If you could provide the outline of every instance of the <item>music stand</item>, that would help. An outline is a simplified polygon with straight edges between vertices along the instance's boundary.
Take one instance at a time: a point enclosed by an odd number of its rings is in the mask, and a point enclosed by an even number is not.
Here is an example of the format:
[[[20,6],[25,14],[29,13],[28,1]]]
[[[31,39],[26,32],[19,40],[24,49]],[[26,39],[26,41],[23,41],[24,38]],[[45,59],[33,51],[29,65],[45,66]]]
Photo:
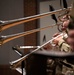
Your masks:
[[[21,75],[26,75],[25,68],[24,69],[25,65],[23,60],[21,63],[21,68],[16,68],[16,70],[20,72],[21,73],[23,74]],[[23,57],[23,53],[16,48],[14,47],[11,48],[21,57]]]

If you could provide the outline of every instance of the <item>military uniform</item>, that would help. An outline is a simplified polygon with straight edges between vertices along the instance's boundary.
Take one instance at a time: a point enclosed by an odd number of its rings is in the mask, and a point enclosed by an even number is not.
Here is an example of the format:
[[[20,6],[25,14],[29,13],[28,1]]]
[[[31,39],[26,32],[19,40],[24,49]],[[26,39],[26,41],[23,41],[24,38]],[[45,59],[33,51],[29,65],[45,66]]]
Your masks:
[[[58,44],[61,51],[67,52],[71,52],[72,50],[70,46],[64,41],[66,40],[61,39],[63,40],[60,40]]]
[[[67,37],[64,37],[63,39],[59,41],[58,45],[61,51],[67,52],[69,52],[67,53],[72,52],[72,50],[70,46],[66,43],[65,39],[67,39]],[[68,66],[63,65],[62,69],[62,73],[65,75],[74,75],[74,71],[73,68],[67,67]],[[64,63],[72,66],[73,67],[74,67],[74,65],[69,63],[65,60],[63,60]]]

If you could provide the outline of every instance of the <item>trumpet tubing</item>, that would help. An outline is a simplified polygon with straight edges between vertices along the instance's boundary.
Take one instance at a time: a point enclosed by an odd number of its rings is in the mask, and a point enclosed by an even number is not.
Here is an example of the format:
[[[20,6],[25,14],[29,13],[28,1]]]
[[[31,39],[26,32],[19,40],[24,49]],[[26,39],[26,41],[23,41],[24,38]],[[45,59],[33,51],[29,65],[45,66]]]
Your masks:
[[[54,38],[45,43],[36,49],[32,51],[28,54],[14,61],[10,62],[11,68],[15,69],[18,65],[30,55],[35,52],[37,51],[44,46],[49,43],[53,44],[52,43],[52,41],[57,38],[64,35],[62,32],[61,34]],[[65,36],[67,35],[66,33]]]
[[[10,62],[10,66],[11,64],[10,68],[14,69],[23,61],[27,58],[28,55],[29,57],[29,54],[26,55],[19,59],[15,61]]]
[[[27,22],[41,18],[46,16],[58,13],[63,11],[70,10],[72,8],[70,7],[66,8],[68,9],[65,8],[57,10],[50,12],[40,14],[28,17],[16,19],[15,20],[3,21],[2,25],[1,23],[0,26],[0,32],[11,27],[21,24]]]
[[[61,24],[63,22],[61,22],[50,26],[48,26],[41,28],[36,29],[24,32],[16,34],[5,36],[1,36],[0,41],[0,45],[4,44],[14,39],[24,36],[37,32],[38,32],[42,30],[56,26]]]

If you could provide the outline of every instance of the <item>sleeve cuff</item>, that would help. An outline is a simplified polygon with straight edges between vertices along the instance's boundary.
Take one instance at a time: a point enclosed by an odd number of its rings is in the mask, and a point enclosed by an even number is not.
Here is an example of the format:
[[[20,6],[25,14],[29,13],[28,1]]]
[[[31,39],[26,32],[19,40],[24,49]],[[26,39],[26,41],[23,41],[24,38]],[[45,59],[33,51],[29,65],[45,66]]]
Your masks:
[[[65,42],[63,39],[58,42],[58,46],[59,46],[64,42]]]

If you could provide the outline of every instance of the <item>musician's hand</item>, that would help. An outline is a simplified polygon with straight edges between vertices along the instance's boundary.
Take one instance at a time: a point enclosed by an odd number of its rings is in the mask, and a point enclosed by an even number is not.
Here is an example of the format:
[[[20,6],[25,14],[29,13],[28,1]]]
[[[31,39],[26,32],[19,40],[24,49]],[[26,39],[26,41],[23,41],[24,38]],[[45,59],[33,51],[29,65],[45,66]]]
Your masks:
[[[68,15],[64,15],[60,20],[63,22],[67,20],[69,20],[70,16]]]
[[[52,45],[49,43],[47,44],[42,48],[46,50],[51,50],[52,49]]]
[[[65,22],[64,20],[62,27],[63,25],[62,30],[66,30],[69,24],[70,20],[66,20]]]
[[[64,15],[62,18],[58,18],[61,19],[59,20],[63,22],[61,30],[66,30],[66,28],[67,28],[70,21],[70,16],[68,15]]]
[[[51,42],[53,42],[53,44],[58,45],[59,41],[62,40],[62,36],[60,36]],[[60,33],[56,33],[52,36],[54,37],[57,37]]]
[[[70,20],[69,21],[70,17],[69,15],[64,15],[62,19],[61,18],[62,23],[63,21],[62,30],[66,30],[67,26],[68,27]]]

